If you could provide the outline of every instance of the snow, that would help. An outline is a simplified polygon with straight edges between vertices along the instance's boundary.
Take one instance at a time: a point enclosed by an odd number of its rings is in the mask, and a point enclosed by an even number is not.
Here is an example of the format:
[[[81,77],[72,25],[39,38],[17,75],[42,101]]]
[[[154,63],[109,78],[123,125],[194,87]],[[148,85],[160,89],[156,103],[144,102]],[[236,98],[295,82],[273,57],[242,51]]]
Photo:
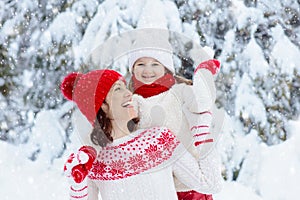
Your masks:
[[[282,73],[293,75],[294,69],[297,69],[298,72],[300,72],[300,66],[298,63],[300,55],[300,49],[294,46],[285,35],[281,26],[277,25],[276,27],[272,29],[276,43],[271,54],[272,56],[273,61],[279,66],[282,71]]]
[[[233,12],[235,16],[239,16],[237,20],[237,28],[241,29],[247,26],[248,22],[249,23],[255,24],[253,23],[259,20],[257,19],[262,19],[263,17],[263,13],[261,10],[254,8],[248,8],[244,5],[242,1],[238,0],[233,0],[232,3],[232,12]]]
[[[30,88],[31,87],[33,86],[33,83],[31,79],[32,75],[32,71],[31,73],[29,70],[24,70],[23,74],[24,73],[23,81],[22,81],[24,85],[25,85]],[[0,84],[1,86],[1,82]]]
[[[249,43],[246,47],[242,54],[242,58],[243,56],[245,60],[249,62],[249,66],[245,66],[248,68],[249,74],[253,79],[257,78],[258,76],[263,77],[267,75],[268,69],[268,64],[265,59],[264,56],[263,52],[256,42],[254,38],[251,38],[251,39]],[[255,57],[255,59],[253,59],[251,58]]]
[[[300,183],[300,162],[299,158],[300,148],[300,137],[297,130],[300,130],[300,119],[296,121],[290,121],[290,138],[283,143],[269,147],[263,144],[259,144],[256,137],[254,137],[254,133],[249,135],[245,138],[240,137],[240,147],[245,149],[239,149],[241,152],[246,150],[250,154],[248,162],[244,168],[241,176],[243,180],[238,180],[234,182],[229,181],[224,183],[223,190],[219,193],[214,195],[214,200],[280,200],[295,199],[298,194],[298,187]],[[21,150],[22,148],[4,142],[0,142],[0,150],[1,154],[0,161],[0,191],[1,199],[6,200],[12,200],[23,199],[26,193],[26,199],[35,200],[41,199],[48,200],[56,199],[59,200],[68,199],[67,189],[68,185],[67,181],[63,174],[63,165],[69,154],[81,143],[77,134],[73,134],[71,138],[72,142],[62,157],[53,161],[51,166],[43,158],[33,162],[28,159],[25,152]],[[51,131],[55,127],[50,123],[43,122],[43,126],[38,126],[40,132],[44,134],[45,139],[43,143],[48,146],[47,134],[55,133]],[[59,145],[60,139],[56,138],[51,138],[53,144]],[[53,113],[43,113],[44,116],[48,115],[53,117]],[[249,182],[254,175],[256,182]],[[79,117],[76,122],[80,121]]]
[[[239,139],[238,150],[242,155],[243,150],[248,152],[248,156],[243,162],[243,169],[240,173],[238,180],[235,182],[225,182],[223,190],[214,196],[216,200],[233,200],[237,199],[262,200],[278,200],[297,199],[298,193],[298,189],[300,182],[300,162],[299,158],[300,152],[300,137],[299,133],[300,127],[300,118],[296,121],[289,121],[289,132],[290,138],[284,142],[280,144],[272,146],[267,146],[263,143],[259,143],[254,133],[250,133],[247,137],[242,137]]]
[[[242,114],[243,112],[243,119],[249,119],[249,118],[253,119],[256,123],[260,123],[264,126],[267,122],[267,117],[265,113],[265,108],[263,103],[261,99],[254,95],[254,88],[252,88],[252,85],[250,77],[246,74],[244,74],[237,90],[236,98],[235,102],[235,114],[238,118],[241,112]]]
[[[7,143],[1,141],[0,144],[1,157],[0,160],[0,191],[1,199],[6,200],[29,199],[36,200],[41,198],[46,200],[61,199],[68,199],[68,195],[63,188],[67,188],[68,186],[67,181],[62,174],[63,160],[56,160],[54,164],[49,168],[49,165],[43,162],[39,161],[33,162],[28,159],[21,150],[18,146],[13,146]]]
[[[222,192],[217,194],[213,195],[214,200],[262,200],[264,199],[260,197],[254,193],[251,189],[240,184],[236,182],[227,182],[223,185],[223,189]]]
[[[42,44],[41,44],[45,49],[46,52],[47,48],[52,45],[52,41],[58,42],[69,43],[69,44],[74,43],[78,43],[79,37],[78,39],[79,31],[76,25],[77,16],[74,13],[70,12],[66,12],[59,14],[54,20],[48,29],[43,33],[42,40],[41,38]]]
[[[258,133],[253,129],[246,130],[238,120],[239,114],[243,112],[243,119],[252,118],[255,123],[268,124],[264,103],[255,93],[257,88],[253,88],[252,81],[258,77],[267,76],[269,64],[264,59],[262,50],[252,37],[238,59],[246,61],[247,65],[242,66],[244,74],[241,78],[237,77],[238,86],[236,93],[236,99],[232,103],[235,107],[235,116],[226,116],[226,120],[218,146],[223,159],[224,169],[235,169],[240,172],[235,181],[231,181],[234,177],[233,172],[229,170],[227,175],[229,180],[224,182],[223,190],[219,193],[214,195],[214,200],[278,200],[297,199],[300,182],[300,118],[294,121],[289,120],[287,140],[277,145],[267,146],[257,137]],[[36,116],[33,110],[28,113],[30,120],[35,122],[31,130],[31,136],[28,143],[15,146],[0,140],[0,199],[9,200],[28,199],[33,200],[68,199],[68,184],[63,172],[63,166],[69,154],[77,149],[77,147],[88,140],[88,132],[92,129],[77,109],[72,115],[73,131],[68,142],[60,120],[62,115],[68,111],[73,104],[67,103],[57,110],[41,110]],[[189,38],[194,39],[195,44],[199,44],[199,38],[195,29],[196,25],[192,23],[180,21],[179,12],[172,1],[144,0],[129,0],[121,2],[115,0],[105,1],[100,4],[95,0],[84,0],[74,3],[72,8],[60,13],[45,31],[32,33],[31,40],[36,41],[42,33],[41,45],[46,50],[51,47],[51,40],[67,43],[72,42],[76,67],[89,55],[93,49],[107,40],[108,36],[113,36],[133,29],[132,27],[144,28],[146,27],[168,29],[180,32]],[[270,59],[271,64],[275,64],[282,72],[293,76],[294,69],[300,72],[299,62],[300,50],[289,40],[281,26],[278,25],[270,29],[270,33],[273,37],[274,41]],[[257,23],[263,24],[263,12],[258,9],[260,7],[266,7],[271,10],[275,10],[282,4],[289,1],[270,1],[267,5],[260,1],[257,8],[247,8],[241,0],[233,0],[231,10],[237,21],[236,28],[242,28],[251,23],[250,29],[254,31]],[[236,40],[234,30],[229,30],[225,36],[225,41],[222,46],[223,51],[219,59],[225,61],[229,57],[237,55],[228,55],[227,52],[234,52]],[[18,34],[15,25],[19,19],[14,18],[4,21],[0,31],[0,38],[1,42],[4,36],[14,36]],[[91,19],[86,28],[83,38],[79,38],[79,32],[77,24],[81,22],[82,18],[87,11]],[[24,70],[22,84],[28,87],[34,87],[31,77],[32,71]],[[191,9],[205,8],[208,4],[203,0],[199,1],[193,0],[188,3],[195,5]],[[33,2],[28,0],[18,7],[25,9],[35,9]],[[17,55],[19,44],[15,41],[10,47],[11,54]],[[224,63],[223,72],[227,73],[235,67]],[[0,5],[0,17],[9,11],[1,12],[5,4],[1,0]],[[0,110],[4,110],[8,106],[6,101],[1,101]],[[27,51],[34,54],[36,48],[32,47]],[[4,79],[0,77],[0,87],[4,84]],[[120,69],[122,74],[126,73],[126,69]],[[36,152],[36,157],[32,157],[32,152]],[[270,92],[270,101],[268,105],[272,104]],[[0,93],[0,99],[4,98]],[[212,21],[217,21],[215,17]]]

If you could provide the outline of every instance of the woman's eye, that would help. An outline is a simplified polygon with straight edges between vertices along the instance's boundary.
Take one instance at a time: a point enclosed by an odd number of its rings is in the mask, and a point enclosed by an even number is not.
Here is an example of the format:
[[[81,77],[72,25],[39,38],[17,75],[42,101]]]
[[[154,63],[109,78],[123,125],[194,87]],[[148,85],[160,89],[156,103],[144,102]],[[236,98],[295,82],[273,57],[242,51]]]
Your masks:
[[[114,89],[114,91],[118,91],[122,89],[119,87],[118,87]]]

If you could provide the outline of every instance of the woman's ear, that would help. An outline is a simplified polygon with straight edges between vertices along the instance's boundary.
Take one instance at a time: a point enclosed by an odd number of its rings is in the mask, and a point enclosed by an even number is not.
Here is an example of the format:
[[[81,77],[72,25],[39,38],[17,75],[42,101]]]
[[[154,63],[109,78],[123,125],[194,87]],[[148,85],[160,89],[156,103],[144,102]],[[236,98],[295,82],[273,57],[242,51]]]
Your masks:
[[[101,107],[105,114],[108,114],[109,107],[107,103],[104,101],[101,106]]]

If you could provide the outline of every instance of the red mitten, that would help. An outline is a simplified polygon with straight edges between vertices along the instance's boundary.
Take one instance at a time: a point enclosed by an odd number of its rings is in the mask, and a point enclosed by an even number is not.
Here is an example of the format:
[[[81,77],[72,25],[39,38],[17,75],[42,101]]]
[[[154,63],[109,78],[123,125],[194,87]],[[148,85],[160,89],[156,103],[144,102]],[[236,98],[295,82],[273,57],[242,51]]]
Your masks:
[[[220,67],[220,62],[218,60],[214,59],[210,59],[210,60],[205,61],[199,64],[196,68],[194,72],[194,74],[200,69],[206,69],[208,70],[214,75],[219,71]]]
[[[97,153],[95,149],[93,147],[87,146],[82,146],[78,151],[76,154],[72,153],[65,164],[64,169],[65,172],[68,177],[72,177],[76,183],[79,183],[83,181],[88,174],[88,173],[92,166],[92,164],[96,158]]]
[[[69,157],[67,161],[64,166],[64,171],[67,177],[69,178],[70,182],[70,199],[79,199],[83,200],[87,199],[88,195],[87,190],[87,184],[86,177],[88,174],[96,157],[97,153],[95,149],[93,147],[87,146],[82,146],[76,153],[72,153]]]

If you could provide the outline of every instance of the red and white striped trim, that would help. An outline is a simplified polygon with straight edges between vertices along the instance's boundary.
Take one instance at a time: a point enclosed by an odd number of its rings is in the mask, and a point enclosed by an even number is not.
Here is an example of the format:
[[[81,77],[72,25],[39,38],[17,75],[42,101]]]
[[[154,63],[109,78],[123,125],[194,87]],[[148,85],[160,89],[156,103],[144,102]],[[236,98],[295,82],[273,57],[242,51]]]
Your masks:
[[[71,191],[76,192],[80,192],[86,189],[88,187],[86,186],[82,187],[84,188],[78,189],[74,189],[72,186],[70,187]]]
[[[209,128],[209,126],[207,125],[199,125],[197,126],[192,126],[190,130],[193,131],[195,129],[205,128]]]
[[[70,199],[86,199],[87,195],[88,197],[87,185],[83,186],[82,188],[76,189],[72,186],[70,186]]]
[[[70,195],[70,198],[73,199],[81,199],[87,197],[88,193],[87,193],[83,195]]]
[[[205,143],[210,143],[215,141],[212,139],[207,139],[202,141],[197,141],[193,144],[196,146],[200,146],[198,145]]]

